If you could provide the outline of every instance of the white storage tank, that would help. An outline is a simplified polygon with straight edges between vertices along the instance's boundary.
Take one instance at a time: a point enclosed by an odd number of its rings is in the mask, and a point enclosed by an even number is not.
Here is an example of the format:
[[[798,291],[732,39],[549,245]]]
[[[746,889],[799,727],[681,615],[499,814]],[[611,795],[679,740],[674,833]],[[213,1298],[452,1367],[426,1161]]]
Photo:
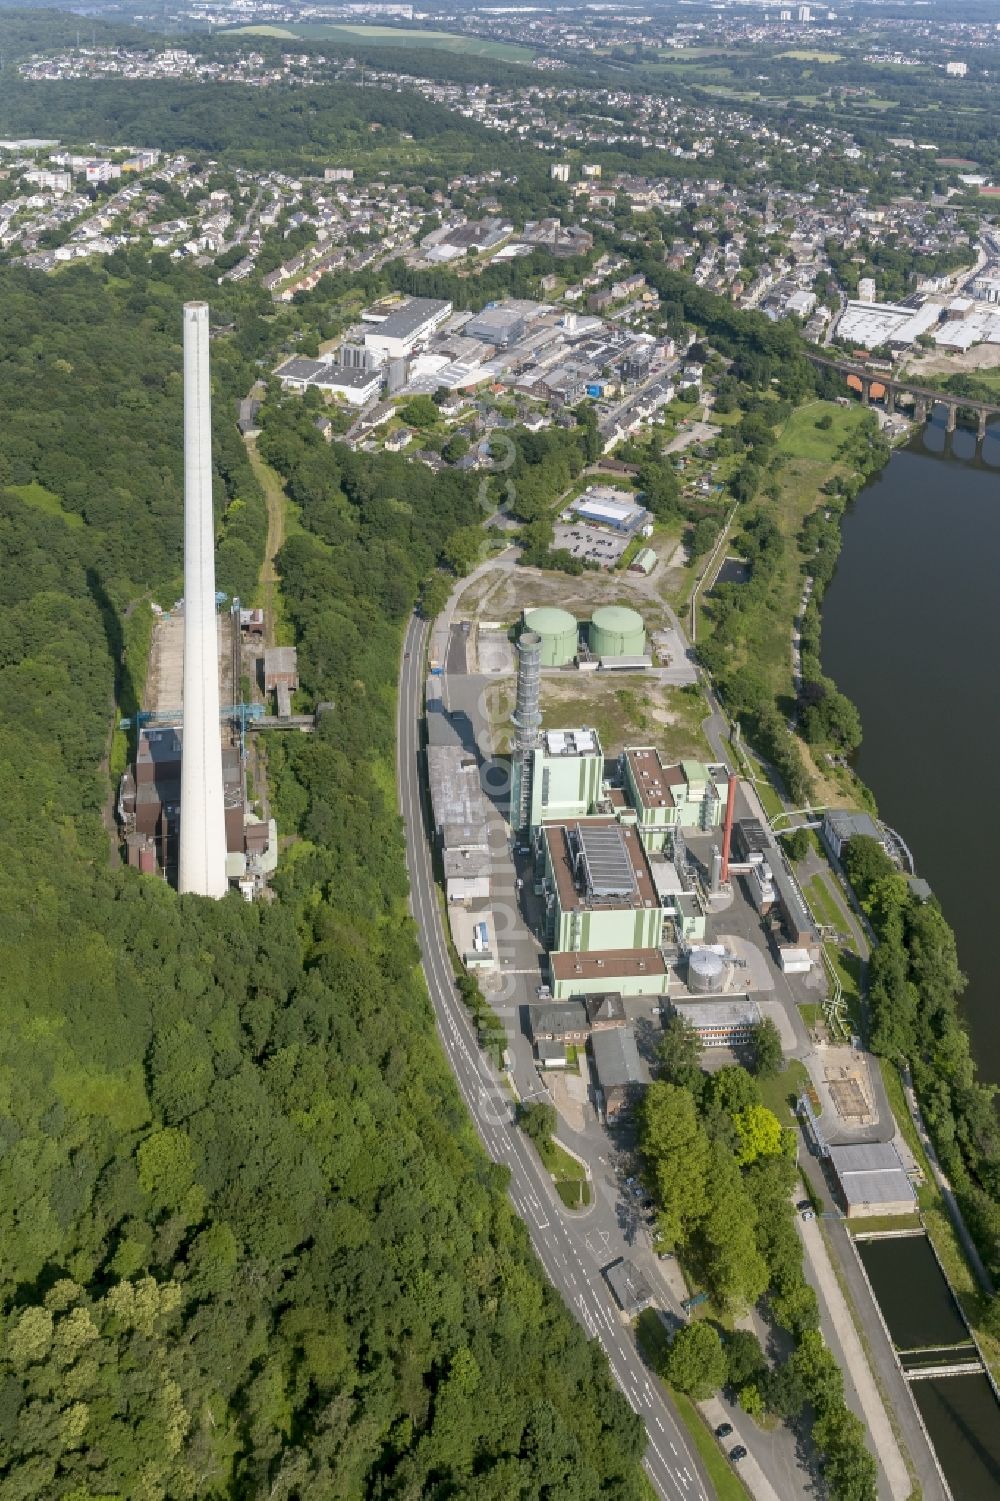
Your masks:
[[[706,948],[692,948],[689,954],[687,973],[687,985],[690,992],[696,994],[709,994],[718,992],[723,988],[726,966],[725,959],[718,953]]]

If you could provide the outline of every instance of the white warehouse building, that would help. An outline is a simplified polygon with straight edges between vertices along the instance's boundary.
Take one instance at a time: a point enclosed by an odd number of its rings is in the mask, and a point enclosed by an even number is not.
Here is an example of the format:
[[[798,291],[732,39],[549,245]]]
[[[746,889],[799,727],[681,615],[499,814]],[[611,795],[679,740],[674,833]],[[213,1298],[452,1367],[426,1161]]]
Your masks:
[[[389,309],[380,306],[368,310],[362,315],[365,322],[372,326],[365,331],[365,349],[385,359],[402,358],[410,355],[416,346],[426,339],[452,315],[453,307],[451,301],[412,297]]]

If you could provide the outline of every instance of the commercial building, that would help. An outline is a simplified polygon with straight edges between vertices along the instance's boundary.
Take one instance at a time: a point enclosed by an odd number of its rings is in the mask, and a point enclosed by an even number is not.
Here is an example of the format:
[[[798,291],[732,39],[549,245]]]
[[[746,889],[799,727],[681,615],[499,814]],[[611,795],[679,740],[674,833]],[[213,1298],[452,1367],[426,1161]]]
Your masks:
[[[645,850],[634,828],[624,826],[611,817],[597,817],[566,824],[545,823],[542,827],[543,879],[549,952],[596,953],[605,950],[627,950],[656,949],[662,940],[663,912],[656,894]]]
[[[504,302],[488,305],[464,324],[462,332],[466,337],[481,341],[498,349],[505,349],[520,342],[525,336],[529,323],[542,309],[539,305],[529,301],[511,299]]]
[[[490,893],[491,859],[487,837],[488,820],[478,761],[465,748],[452,742],[434,743],[435,739],[443,739],[447,732],[447,725],[438,726],[436,715],[428,714],[428,731],[431,741],[426,752],[434,831],[441,851],[447,900],[454,903],[488,899]]]
[[[609,1120],[616,1118],[634,1102],[643,1084],[640,1061],[633,1028],[625,1026],[593,1033],[590,1040],[590,1046],[598,1088],[602,1097],[605,1116]]]
[[[410,355],[418,344],[424,341],[452,315],[453,307],[451,301],[415,297],[411,297],[397,303],[379,303],[368,309],[362,315],[363,322],[372,326],[365,330],[364,343],[367,350],[384,359],[402,358]]]
[[[747,1045],[752,1039],[754,1026],[761,1020],[759,1006],[750,996],[736,999],[690,1000],[673,1000],[670,1011],[693,1027],[703,1048],[718,1047],[736,1048]]]
[[[534,829],[548,821],[578,819],[594,813],[601,796],[604,770],[604,756],[596,730],[588,728],[543,731],[541,744],[532,752],[530,828]]]
[[[662,850],[674,828],[706,830],[722,825],[730,786],[725,767],[709,766],[689,758],[675,765],[665,765],[658,750],[653,747],[626,748],[623,756],[626,790],[631,804],[636,811],[638,826],[645,847],[649,850]]]
[[[873,1142],[830,1146],[830,1163],[835,1176],[840,1200],[848,1218],[908,1214],[915,1210],[916,1194],[893,1142]]]
[[[592,486],[573,502],[569,508],[580,520],[621,533],[636,534],[650,521],[650,513],[640,505],[631,492],[600,486]]]
[[[489,899],[490,892],[491,857],[484,829],[478,832],[466,825],[446,825],[442,835],[442,856],[447,902],[466,902]]]

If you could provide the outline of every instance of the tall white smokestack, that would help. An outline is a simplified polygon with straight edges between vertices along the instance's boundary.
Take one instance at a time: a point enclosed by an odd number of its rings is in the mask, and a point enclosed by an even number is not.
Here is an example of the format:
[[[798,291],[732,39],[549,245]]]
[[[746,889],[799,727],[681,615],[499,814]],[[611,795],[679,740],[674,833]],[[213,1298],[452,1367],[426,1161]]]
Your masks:
[[[178,890],[220,899],[227,892],[225,831],[220,717],[212,488],[210,375],[209,364],[209,310],[206,303],[189,303],[184,305],[184,624],[183,713],[180,832]]]

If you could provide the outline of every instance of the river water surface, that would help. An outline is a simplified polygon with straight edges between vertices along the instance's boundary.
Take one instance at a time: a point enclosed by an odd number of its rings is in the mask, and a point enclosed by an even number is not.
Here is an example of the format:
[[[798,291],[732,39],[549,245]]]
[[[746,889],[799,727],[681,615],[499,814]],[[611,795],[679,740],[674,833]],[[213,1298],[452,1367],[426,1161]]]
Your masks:
[[[900,833],[914,855],[918,873],[929,881],[956,933],[960,965],[970,981],[962,1001],[982,1079],[1000,1082],[1000,912],[996,866],[1000,844],[1000,433],[990,432],[977,462],[974,434],[959,430],[947,444],[942,426],[932,423],[908,448],[895,452],[885,470],[861,493],[844,520],[842,556],[823,605],[823,667],[860,709],[864,734],[856,769],[876,795],[882,818]]]

